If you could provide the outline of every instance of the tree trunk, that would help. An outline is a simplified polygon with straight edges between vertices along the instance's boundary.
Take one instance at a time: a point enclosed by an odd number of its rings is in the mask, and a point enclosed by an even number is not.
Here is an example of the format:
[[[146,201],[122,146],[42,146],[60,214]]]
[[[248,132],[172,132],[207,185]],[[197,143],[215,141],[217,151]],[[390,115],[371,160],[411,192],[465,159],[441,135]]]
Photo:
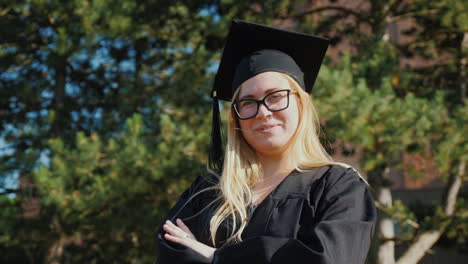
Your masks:
[[[47,254],[46,258],[45,263],[54,264],[60,264],[63,254],[63,252],[67,239],[64,235],[61,235],[59,239],[54,242],[53,243],[49,248],[48,254]]]
[[[419,262],[424,256],[429,249],[436,243],[444,232],[448,225],[449,224],[445,223],[439,229],[435,230],[431,230],[424,232],[420,235],[417,238],[410,246],[403,255],[403,256],[399,258],[397,264],[415,264]],[[448,190],[445,196],[445,206],[444,211],[447,216],[453,216],[455,209],[458,193],[462,185],[462,179],[466,169],[464,160],[459,165],[457,174],[453,176],[451,180],[449,181]]]
[[[377,254],[377,264],[394,264],[395,262],[394,249],[395,245],[394,238],[394,226],[392,218],[386,215],[382,214],[378,222],[378,236],[381,241]],[[384,187],[380,189],[378,196],[378,201],[386,206],[391,206],[392,198],[391,193],[389,187]]]
[[[395,244],[394,239],[394,226],[392,218],[383,212],[379,210],[376,232],[375,240],[374,241],[375,245],[373,249],[372,263],[381,264],[395,264],[394,248]],[[379,204],[386,207],[392,207],[392,196],[389,184],[384,183],[388,176],[390,170],[388,167],[384,169],[382,176],[382,184],[377,191],[377,195],[376,199]]]
[[[460,88],[460,96],[463,104],[466,98],[467,89],[466,84],[466,71],[468,62],[468,58],[464,57],[463,50],[467,49],[468,47],[468,33],[464,33],[464,35],[461,46],[460,51],[461,55],[460,72],[460,81],[461,79]]]

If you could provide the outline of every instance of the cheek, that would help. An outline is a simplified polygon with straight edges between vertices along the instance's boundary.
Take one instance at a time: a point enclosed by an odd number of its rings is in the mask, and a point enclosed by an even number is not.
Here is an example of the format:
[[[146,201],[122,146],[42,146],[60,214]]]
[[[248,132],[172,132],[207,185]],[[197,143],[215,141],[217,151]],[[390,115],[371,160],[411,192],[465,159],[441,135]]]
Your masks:
[[[285,132],[287,135],[287,137],[291,137],[296,131],[298,126],[298,120],[297,116],[292,115],[294,116],[289,116],[286,126],[286,130]]]
[[[242,134],[244,138],[248,138],[249,133],[249,129],[251,126],[251,121],[249,120],[239,120],[238,122],[238,126],[241,130]]]
[[[299,123],[299,111],[298,107],[296,103],[292,103],[287,110],[289,110],[284,117],[287,123],[287,129],[289,130],[296,131],[297,128]]]

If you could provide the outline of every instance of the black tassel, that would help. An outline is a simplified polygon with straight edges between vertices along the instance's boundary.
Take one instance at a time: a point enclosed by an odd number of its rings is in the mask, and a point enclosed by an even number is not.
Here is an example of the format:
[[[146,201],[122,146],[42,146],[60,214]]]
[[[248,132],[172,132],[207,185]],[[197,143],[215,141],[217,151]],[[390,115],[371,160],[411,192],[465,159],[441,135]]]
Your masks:
[[[212,122],[211,143],[210,147],[209,158],[208,164],[210,169],[217,172],[217,173],[221,173],[223,164],[223,147],[221,129],[221,122],[219,108],[219,101],[215,93],[213,97]]]

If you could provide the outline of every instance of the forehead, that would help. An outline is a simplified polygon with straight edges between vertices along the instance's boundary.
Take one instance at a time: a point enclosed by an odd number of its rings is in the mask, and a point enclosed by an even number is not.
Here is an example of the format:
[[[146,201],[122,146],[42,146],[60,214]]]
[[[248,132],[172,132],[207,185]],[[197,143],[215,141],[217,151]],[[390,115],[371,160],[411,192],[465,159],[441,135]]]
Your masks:
[[[247,97],[260,97],[267,93],[275,90],[284,89],[289,89],[290,87],[288,80],[282,74],[278,72],[269,71],[258,74],[251,78],[245,81],[241,86],[238,98],[241,99]]]

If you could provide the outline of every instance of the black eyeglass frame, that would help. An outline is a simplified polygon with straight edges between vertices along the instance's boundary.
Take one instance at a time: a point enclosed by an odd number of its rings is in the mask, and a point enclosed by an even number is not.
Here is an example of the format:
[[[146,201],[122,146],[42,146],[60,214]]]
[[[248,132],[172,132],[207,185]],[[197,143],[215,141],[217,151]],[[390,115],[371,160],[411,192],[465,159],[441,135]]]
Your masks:
[[[241,120],[246,120],[254,117],[257,116],[260,106],[260,104],[263,104],[269,111],[274,112],[278,112],[287,109],[289,106],[289,95],[292,94],[290,89],[284,89],[280,90],[277,90],[267,94],[261,99],[260,100],[252,99],[251,98],[239,100],[240,101],[235,101],[232,105],[233,108],[237,118]],[[287,96],[286,94],[287,99],[287,103],[285,107],[281,109],[275,110],[270,109],[267,104],[266,105],[265,99],[272,94],[280,92],[285,92],[283,91],[287,91]],[[244,118],[241,117],[239,112],[238,109],[238,104],[243,101],[251,101],[256,103],[257,107],[255,114],[250,117]]]

